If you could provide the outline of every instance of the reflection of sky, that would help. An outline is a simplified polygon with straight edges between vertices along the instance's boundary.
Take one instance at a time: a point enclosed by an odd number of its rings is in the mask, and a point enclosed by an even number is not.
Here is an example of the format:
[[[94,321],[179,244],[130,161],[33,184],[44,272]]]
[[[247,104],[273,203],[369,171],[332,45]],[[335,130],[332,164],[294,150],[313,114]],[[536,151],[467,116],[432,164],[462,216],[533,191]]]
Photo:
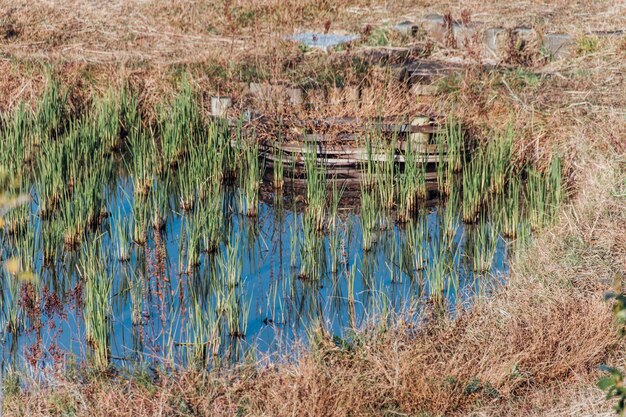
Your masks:
[[[325,50],[343,43],[349,42],[358,39],[358,35],[344,34],[335,34],[313,33],[299,33],[290,36],[289,39],[306,45],[313,48],[320,48]]]
[[[360,327],[370,318],[386,312],[403,312],[424,302],[434,290],[428,272],[434,254],[447,260],[448,269],[442,289],[448,308],[453,311],[487,289],[494,282],[483,275],[472,274],[470,254],[466,251],[476,227],[465,228],[457,215],[453,216],[456,232],[448,246],[442,247],[442,214],[445,209],[460,213],[459,208],[438,206],[424,211],[414,222],[425,221],[427,233],[420,246],[426,260],[426,269],[416,271],[412,266],[416,248],[409,246],[406,227],[391,222],[388,229],[377,234],[377,242],[370,252],[362,252],[360,219],[357,214],[342,215],[340,224],[341,246],[338,254],[339,272],[331,272],[331,258],[338,251],[330,248],[328,235],[320,237],[321,249],[314,259],[321,270],[319,278],[299,279],[301,261],[308,249],[303,247],[302,214],[260,202],[258,219],[237,215],[235,190],[229,190],[225,199],[227,211],[224,233],[231,241],[238,240],[243,282],[237,288],[242,317],[245,305],[249,307],[246,336],[238,345],[255,346],[256,351],[271,353],[289,349],[292,341],[306,339],[308,329],[320,323],[331,335],[343,337],[349,334],[352,318]],[[126,263],[118,263],[108,226],[103,236],[103,247],[108,248],[107,269],[114,280],[112,293],[113,331],[111,337],[111,351],[114,361],[120,364],[132,362],[138,352],[145,358],[166,356],[171,346],[179,360],[184,361],[184,344],[194,338],[189,329],[188,314],[194,302],[202,303],[204,309],[215,311],[217,300],[215,289],[219,284],[215,268],[220,254],[203,254],[200,266],[191,274],[179,274],[179,264],[184,255],[186,226],[181,214],[171,213],[163,235],[167,254],[167,281],[156,282],[153,272],[154,239],[150,236],[147,249],[134,245],[132,260]],[[47,349],[54,341],[64,350],[84,359],[86,350],[82,315],[69,308],[67,317],[50,319],[45,316],[41,339]],[[76,271],[77,255],[68,253],[54,269],[42,269],[40,258],[38,269],[41,285],[46,285],[61,296],[79,282]],[[122,180],[114,193],[109,194],[110,225],[119,216],[132,216],[132,183]],[[129,282],[134,275],[144,287],[144,325],[133,326]],[[6,360],[18,351],[20,356],[36,338],[32,330],[19,338],[17,351],[9,334],[4,335],[3,355]],[[504,239],[498,238],[491,273],[507,274],[508,268]],[[354,309],[349,308],[348,273],[357,262],[354,284]],[[296,267],[291,266],[292,230],[297,230]],[[222,350],[231,342],[224,335]],[[176,199],[173,195],[169,200],[172,208]],[[40,230],[41,222],[36,221],[36,230]],[[219,250],[226,250],[224,241]]]

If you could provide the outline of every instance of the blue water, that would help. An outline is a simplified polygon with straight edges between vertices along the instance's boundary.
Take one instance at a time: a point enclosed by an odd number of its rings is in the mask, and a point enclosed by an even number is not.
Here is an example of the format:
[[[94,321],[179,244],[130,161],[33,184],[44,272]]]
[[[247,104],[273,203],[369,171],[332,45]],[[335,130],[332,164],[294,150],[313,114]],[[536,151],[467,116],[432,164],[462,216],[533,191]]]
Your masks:
[[[107,272],[111,278],[112,330],[109,337],[111,362],[119,366],[133,366],[137,363],[186,365],[195,339],[190,312],[197,307],[204,312],[202,323],[211,329],[208,317],[222,317],[210,347],[209,363],[240,361],[248,354],[269,354],[290,352],[297,345],[310,343],[310,335],[322,329],[328,336],[348,340],[355,329],[393,321],[396,313],[415,318],[421,312],[433,308],[433,299],[443,299],[437,304],[450,314],[470,304],[475,297],[487,294],[508,272],[508,244],[498,236],[490,272],[472,273],[473,239],[477,226],[466,226],[459,220],[460,208],[434,199],[420,209],[410,224],[397,224],[390,213],[386,215],[388,227],[377,232],[377,242],[370,251],[363,251],[361,221],[354,201],[343,201],[339,213],[339,250],[331,248],[328,233],[319,236],[314,257],[319,272],[311,276],[302,276],[302,260],[311,249],[303,246],[302,221],[304,207],[295,208],[288,184],[282,194],[265,187],[257,218],[240,215],[237,206],[239,189],[227,186],[224,197],[223,241],[215,253],[202,253],[199,266],[187,272],[186,255],[187,215],[176,211],[176,196],[170,195],[168,220],[162,234],[165,249],[164,268],[159,270],[154,232],[149,228],[147,245],[131,244],[131,260],[121,262],[113,249],[117,238],[114,226],[117,216],[132,218],[132,180],[121,178],[108,189],[107,211],[111,214],[99,231],[90,233],[90,239],[100,239]],[[49,366],[84,360],[91,350],[86,341],[81,305],[72,294],[79,293],[84,285],[79,266],[80,251],[58,250],[61,255],[53,265],[44,265],[41,253],[36,247],[35,274],[41,296],[39,301],[41,326],[33,326],[34,322],[24,313],[24,327],[17,337],[7,330],[6,316],[11,300],[8,275],[2,281],[2,356],[5,363],[29,363],[35,366]],[[218,277],[219,263],[224,260],[228,245],[239,247],[235,254],[241,265],[238,284],[225,290]],[[240,319],[240,325],[234,329],[218,311],[220,289],[237,300],[235,313]],[[435,290],[432,278],[433,259],[437,255],[448,259],[445,277],[439,290]],[[409,247],[407,229],[424,223],[423,242],[418,247]],[[29,210],[39,246],[45,222],[37,217],[37,207],[34,203]],[[446,210],[453,214],[455,232],[447,241],[441,228]],[[424,269],[415,269],[413,261],[418,251],[425,257]],[[141,305],[133,323],[133,285]],[[4,253],[11,253],[11,239],[3,236]],[[61,309],[48,308],[56,296],[60,302]],[[338,270],[332,272],[331,261],[336,253]],[[352,293],[348,277],[353,270],[355,274]]]

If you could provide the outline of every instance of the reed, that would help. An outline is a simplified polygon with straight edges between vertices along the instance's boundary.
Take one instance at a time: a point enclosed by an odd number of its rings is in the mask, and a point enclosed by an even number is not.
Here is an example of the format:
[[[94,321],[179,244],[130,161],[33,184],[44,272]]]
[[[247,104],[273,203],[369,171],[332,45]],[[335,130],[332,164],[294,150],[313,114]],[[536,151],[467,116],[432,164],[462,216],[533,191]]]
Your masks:
[[[277,144],[273,148],[273,170],[272,168],[273,176],[273,187],[278,190],[283,189],[284,185],[284,152],[282,148],[282,136],[279,132],[279,139]]]
[[[190,145],[194,143],[199,138],[201,129],[201,117],[199,111],[199,105],[197,96],[187,78],[182,81],[180,90],[169,105],[161,108],[159,112],[159,123],[161,159],[161,170],[164,171],[171,168],[176,168],[183,160]]]
[[[232,290],[242,283],[242,261],[240,253],[240,240],[232,235],[227,245],[224,246],[217,259],[218,270],[220,281],[220,283],[230,290]]]
[[[44,265],[53,266],[59,255],[59,250],[64,246],[64,232],[62,223],[57,220],[46,222],[40,223],[43,258]]]
[[[129,152],[131,156],[131,160],[129,170],[133,178],[134,194],[139,198],[146,197],[149,193],[150,188],[153,184],[153,180],[157,165],[156,156],[156,145],[150,132],[141,131],[136,134],[129,136],[128,141]]]
[[[339,189],[336,179],[334,182],[333,180],[330,214],[328,223],[329,235],[328,239],[331,268],[331,272],[335,273],[338,272],[339,264],[340,260],[341,232],[339,213],[339,206],[342,195],[345,189],[345,184]]]
[[[545,177],[540,171],[534,168],[528,168],[527,175],[526,192],[530,221],[533,230],[537,230],[542,228],[549,223],[550,211],[550,189]]]
[[[445,301],[445,293],[448,281],[452,271],[449,260],[449,255],[446,248],[438,242],[433,242],[427,247],[428,255],[428,261],[424,270],[424,278],[429,290],[429,296],[431,301],[437,306],[443,308]]]
[[[373,151],[374,153],[373,144],[373,134],[370,131],[365,137],[364,141],[366,153],[366,161],[362,164],[360,168],[361,172],[361,184],[368,190],[372,189],[375,183],[375,165]]]
[[[185,217],[183,223],[185,233],[186,251],[186,269],[183,271],[188,274],[192,273],[200,264],[201,260],[202,245],[203,239],[203,225],[205,220],[202,211],[196,208],[193,211],[190,216]]]
[[[190,286],[190,301],[188,327],[189,340],[186,345],[187,349],[188,357],[187,361],[189,366],[202,369],[207,367],[212,357],[218,354],[220,346],[220,338],[221,316],[217,314],[216,310],[211,304],[211,299],[204,301],[201,295],[197,293],[195,286]]]
[[[512,166],[511,160],[512,154],[512,146],[515,134],[512,126],[508,125],[503,132],[498,133],[487,145],[485,156],[486,161],[489,167],[489,192],[496,194],[501,194],[504,190],[506,179],[509,177]]]
[[[318,163],[317,156],[317,150],[314,144],[308,143],[305,155],[305,170],[307,181],[307,186],[306,195],[308,207],[307,208],[308,221],[312,221],[311,225],[314,231],[319,232],[325,230],[326,212],[327,182],[325,169]]]
[[[122,274],[125,275],[131,302],[131,322],[133,326],[138,326],[144,323],[144,289],[145,289],[143,276],[140,271],[134,270],[130,271],[129,264],[125,264],[122,269]]]
[[[6,265],[3,271],[3,279],[0,288],[2,288],[0,295],[2,319],[0,322],[2,325],[2,332],[3,334],[5,329],[15,337],[17,337],[23,327],[23,322],[22,311],[19,304],[21,280],[17,275],[6,271]]]
[[[376,231],[380,223],[378,206],[379,207],[376,195],[372,192],[367,190],[365,186],[361,184],[361,208],[360,215],[362,239],[362,249],[366,252],[371,250],[376,240]]]
[[[217,308],[224,320],[225,328],[229,336],[234,339],[240,339],[245,338],[247,332],[248,322],[248,318],[250,310],[250,302],[245,303],[244,298],[245,294],[243,285],[237,285],[236,287],[230,288],[221,288],[217,293]]]
[[[290,268],[296,268],[297,264],[297,260],[299,244],[297,222],[298,224],[298,215],[294,208],[293,213],[293,221],[290,225],[290,241],[289,245],[290,251]]]
[[[203,226],[204,246],[204,250],[210,254],[216,251],[223,237],[223,231],[225,219],[224,208],[224,197],[218,183],[212,183],[209,189],[208,198],[201,205],[202,216],[204,220]]]
[[[488,224],[483,215],[481,217],[474,231],[472,242],[474,246],[474,250],[472,258],[472,268],[474,272],[484,273],[490,271],[492,267],[499,237],[496,224],[495,226],[492,219],[492,224]]]
[[[479,148],[476,151],[470,163],[463,165],[462,215],[464,223],[474,223],[478,217],[488,190],[489,182],[489,172],[488,163],[486,159],[485,151]]]
[[[142,116],[139,107],[139,99],[137,93],[127,85],[124,85],[119,94],[119,113],[120,133],[123,138],[134,140],[141,135],[142,123]]]
[[[515,238],[517,237],[519,226],[522,220],[522,215],[520,198],[522,191],[522,180],[519,174],[512,176],[509,180],[506,193],[502,195],[500,207],[501,215],[501,222],[503,233],[506,237]]]
[[[81,253],[79,272],[84,284],[83,303],[84,301],[83,315],[85,326],[86,341],[90,349],[90,360],[95,369],[103,371],[108,368],[110,360],[110,347],[109,340],[112,329],[112,317],[111,300],[112,278],[108,273],[102,257],[100,238],[90,240]]]
[[[22,103],[14,109],[12,113],[5,113],[0,116],[0,165],[8,172],[13,174],[12,178],[25,178],[24,174],[31,166],[34,160],[36,147],[33,145],[32,134],[33,118],[32,114],[26,107],[24,103]]]
[[[256,217],[258,214],[259,196],[259,192],[262,180],[264,169],[264,164],[260,161],[259,154],[259,144],[255,139],[254,143],[246,147],[245,154],[245,160],[246,164],[244,172],[244,176],[240,177],[242,182],[241,187],[243,190],[245,198],[245,212],[248,217]]]
[[[132,218],[133,242],[141,246],[145,245],[147,241],[147,232],[150,214],[150,209],[148,204],[140,199],[134,199],[132,207]]]
[[[299,279],[319,279],[324,269],[324,265],[323,256],[324,252],[323,239],[319,237],[317,226],[318,219],[314,215],[309,212],[305,212],[301,217],[302,223],[302,238],[300,241],[300,268]]]
[[[396,144],[396,140],[392,140],[388,143],[380,143],[381,151],[384,155],[384,160],[376,162],[374,166],[374,170],[379,196],[379,201],[383,208],[390,210],[394,207],[396,183],[396,175],[395,160]]]
[[[94,128],[103,145],[107,150],[114,151],[121,149],[121,124],[120,120],[121,114],[121,104],[112,88],[109,88],[106,95],[102,99],[95,101],[94,108],[95,118],[95,124]]]
[[[451,114],[447,119],[444,131],[446,156],[451,170],[453,172],[461,172],[463,166],[465,151],[465,137],[460,120],[458,120]]]
[[[113,220],[113,230],[116,234],[110,237],[115,243],[117,258],[119,262],[126,262],[130,260],[131,256],[131,239],[132,218],[122,215],[121,209],[118,208],[117,213]]]
[[[68,95],[67,90],[63,90],[58,80],[49,74],[46,88],[40,100],[37,104],[34,117],[34,136],[35,144],[40,144],[49,139],[55,139],[63,133],[68,116],[68,110],[67,99]]]
[[[460,190],[457,188],[453,188],[447,200],[445,205],[440,212],[441,228],[443,236],[441,237],[448,243],[453,242],[459,229],[459,220],[458,215],[461,204]]]

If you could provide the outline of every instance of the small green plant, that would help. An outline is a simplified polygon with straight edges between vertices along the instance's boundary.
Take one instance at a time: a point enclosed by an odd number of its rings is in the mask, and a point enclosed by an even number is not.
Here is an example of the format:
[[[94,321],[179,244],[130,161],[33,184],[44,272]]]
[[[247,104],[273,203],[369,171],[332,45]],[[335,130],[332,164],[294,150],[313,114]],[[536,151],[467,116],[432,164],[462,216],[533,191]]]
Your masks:
[[[589,35],[583,35],[577,39],[576,45],[577,47],[577,55],[588,55],[593,53],[598,52],[600,45],[600,41],[597,36]]]
[[[626,386],[624,383],[624,372],[616,367],[606,366],[600,368],[607,374],[600,378],[597,384],[599,388],[606,392],[606,396],[607,400],[612,399],[617,399],[617,404],[615,404],[614,409],[619,416],[624,416],[626,413]],[[608,300],[613,300],[613,311],[618,328],[619,336],[623,338],[626,333],[626,294],[622,293],[618,293],[610,292],[604,298]],[[621,284],[622,277],[619,274],[615,279]]]

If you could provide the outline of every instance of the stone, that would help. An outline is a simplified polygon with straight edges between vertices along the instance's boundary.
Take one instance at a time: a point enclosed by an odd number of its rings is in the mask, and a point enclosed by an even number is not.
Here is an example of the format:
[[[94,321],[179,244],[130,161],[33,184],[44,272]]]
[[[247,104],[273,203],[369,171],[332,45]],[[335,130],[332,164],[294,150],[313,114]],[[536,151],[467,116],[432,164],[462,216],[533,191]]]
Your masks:
[[[267,83],[261,83],[251,82],[249,86],[250,94],[256,98],[262,100],[269,100],[271,96],[271,85]]]
[[[301,88],[293,87],[289,87],[285,89],[285,92],[289,101],[289,103],[295,106],[301,106],[304,102],[304,94],[302,89]]]
[[[554,34],[546,34],[543,38],[543,48],[550,53],[553,58],[558,59],[566,58],[572,56],[575,52],[576,43],[573,37],[567,34],[556,33]]]
[[[414,36],[417,34],[418,30],[418,25],[408,20],[406,21],[401,22],[394,26],[394,29],[398,32],[406,36]]]
[[[500,58],[504,55],[506,36],[506,31],[502,28],[490,28],[485,31],[485,47],[487,55],[494,58]]]
[[[377,102],[379,95],[380,97],[380,93],[377,89],[370,87],[364,87],[361,91],[360,100],[363,105],[371,105]]]
[[[421,152],[423,146],[425,151],[425,146],[429,144],[430,138],[430,134],[423,132],[415,132],[409,134],[408,140],[411,145],[417,152]],[[431,124],[431,119],[426,116],[418,116],[411,121],[411,126],[421,126],[419,127],[428,126]]]
[[[307,90],[307,104],[313,108],[323,107],[327,103],[326,99],[326,95],[324,89],[318,88],[314,88],[316,89]]]
[[[232,105],[232,98],[227,96],[212,96],[211,99],[211,115],[218,117],[222,117],[226,116],[227,111]]]
[[[346,103],[351,104],[358,104],[358,103],[360,99],[360,90],[358,86],[346,86],[343,90],[343,96]]]
[[[331,105],[337,105],[342,104],[343,100],[342,99],[342,89],[337,87],[333,87],[328,90],[328,103]]]
[[[445,21],[443,16],[438,14],[431,14],[426,16],[419,21],[419,28],[430,38],[436,42],[442,44],[446,44],[448,37],[448,29],[446,28]]]
[[[467,46],[473,46],[477,42],[483,42],[484,36],[482,34],[481,25],[477,23],[461,24],[454,23],[452,29],[454,38],[458,48],[463,48]]]

